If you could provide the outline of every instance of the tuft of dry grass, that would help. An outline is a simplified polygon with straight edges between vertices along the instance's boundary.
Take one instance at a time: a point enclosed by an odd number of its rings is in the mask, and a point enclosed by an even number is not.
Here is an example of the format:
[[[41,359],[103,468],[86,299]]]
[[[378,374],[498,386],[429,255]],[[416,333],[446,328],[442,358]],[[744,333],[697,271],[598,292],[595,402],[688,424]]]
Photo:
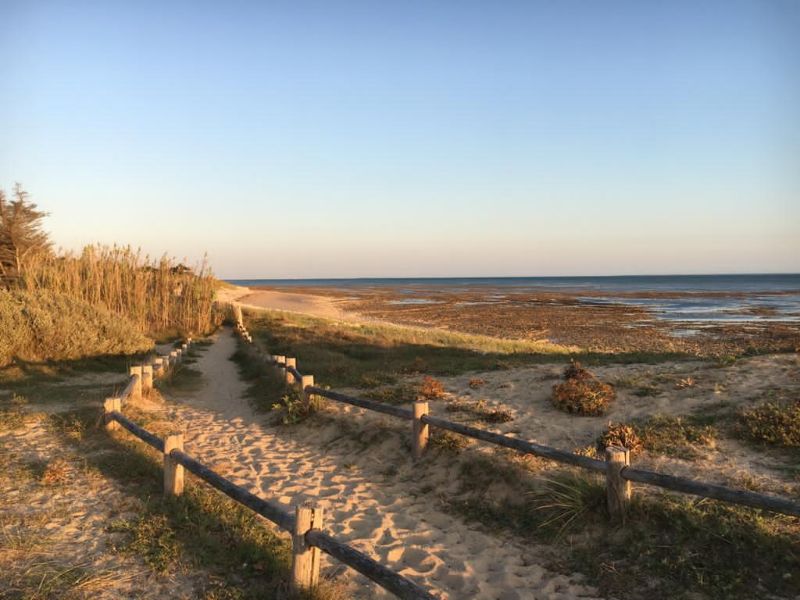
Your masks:
[[[511,411],[503,407],[492,408],[487,406],[485,400],[479,400],[476,402],[470,402],[458,401],[450,403],[445,407],[448,412],[456,412],[468,414],[475,419],[487,423],[505,423],[515,420]]]
[[[563,382],[555,385],[553,389],[553,403],[556,407],[569,413],[587,416],[595,416],[604,414],[615,395],[614,387],[597,379],[594,375],[584,368],[577,361],[572,361],[570,365],[565,369]]]
[[[681,458],[695,458],[699,456],[698,447],[713,448],[716,443],[717,432],[712,426],[697,424],[693,417],[677,417],[662,415],[656,415],[647,419],[630,423],[609,424],[607,430],[598,438],[596,448],[601,451],[608,445],[620,445],[629,449],[632,455],[643,451]]]
[[[643,445],[642,441],[633,425],[622,423],[610,423],[605,433],[601,435],[597,445],[599,451],[602,451],[609,446],[621,446],[629,450],[632,455],[638,454],[642,449]]]
[[[422,399],[429,400],[436,400],[445,397],[446,393],[443,384],[438,380],[429,376],[425,376],[419,388],[419,395]]]
[[[68,461],[63,458],[55,458],[47,463],[44,468],[41,478],[41,484],[49,486],[63,485],[70,482],[73,472],[72,467]]]
[[[750,409],[741,411],[737,417],[736,432],[739,437],[752,441],[760,443],[792,448],[800,448],[800,401],[774,402],[770,401]]]

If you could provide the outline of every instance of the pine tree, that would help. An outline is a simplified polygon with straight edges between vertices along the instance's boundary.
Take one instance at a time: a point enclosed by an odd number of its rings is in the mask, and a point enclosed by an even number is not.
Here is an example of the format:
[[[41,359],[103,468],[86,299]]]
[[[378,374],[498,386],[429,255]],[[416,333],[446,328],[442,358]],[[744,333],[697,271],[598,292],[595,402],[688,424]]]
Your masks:
[[[47,213],[38,210],[36,204],[28,200],[28,193],[23,190],[20,184],[15,184],[12,201],[7,199],[4,191],[0,189],[0,285],[8,287],[15,283],[24,271],[26,260],[38,253],[50,253],[51,243],[47,233],[42,228],[42,222]]]

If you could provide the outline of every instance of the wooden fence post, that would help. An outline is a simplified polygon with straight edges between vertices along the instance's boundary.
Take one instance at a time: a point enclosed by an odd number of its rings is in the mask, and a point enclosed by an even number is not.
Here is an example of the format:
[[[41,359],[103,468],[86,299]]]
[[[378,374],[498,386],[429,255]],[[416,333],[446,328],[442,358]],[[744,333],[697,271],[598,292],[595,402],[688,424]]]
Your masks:
[[[418,460],[423,454],[428,443],[429,431],[429,426],[421,420],[422,416],[427,415],[429,411],[429,407],[428,402],[422,401],[415,401],[413,407],[413,457]]]
[[[631,482],[623,479],[621,475],[621,470],[630,465],[630,450],[620,446],[608,446],[605,452],[607,464],[606,476],[607,486],[607,501],[609,514],[612,521],[624,524],[627,510],[632,494]]]
[[[148,391],[152,389],[153,385],[153,366],[148,364],[142,366],[142,387],[143,391]]]
[[[121,426],[118,422],[110,417],[110,414],[115,411],[121,412],[121,398],[116,397],[105,398],[104,405],[104,422],[106,431],[112,431],[119,430]]]
[[[309,591],[316,587],[319,581],[320,549],[307,544],[305,536],[311,529],[322,529],[323,509],[310,503],[306,503],[296,507],[296,513],[295,526],[292,537],[292,569],[291,586],[296,591]]]
[[[184,487],[184,467],[173,460],[169,455],[172,449],[183,450],[183,434],[173,434],[167,436],[164,441],[164,458],[163,462],[164,468],[164,494],[168,496],[179,496],[183,493]]]
[[[276,367],[280,376],[285,379],[285,363],[286,357],[281,355],[276,355],[275,357],[276,363]]]
[[[297,368],[296,365],[297,363],[296,358],[290,357],[285,357],[285,381],[287,385],[291,385],[294,381],[294,375],[289,371],[288,367],[292,367]]]
[[[165,370],[164,359],[161,357],[156,357],[153,362],[154,376],[159,377],[163,377]]]
[[[314,399],[313,395],[305,391],[307,386],[314,386],[314,379],[313,375],[303,375],[301,378],[300,387],[303,400],[306,407],[311,406]]]
[[[130,376],[138,376],[138,379],[133,388],[132,393],[132,397],[137,398],[142,398],[142,366],[131,366],[130,369]]]
[[[177,350],[171,350],[169,354],[171,364],[177,364],[179,361],[180,356]]]

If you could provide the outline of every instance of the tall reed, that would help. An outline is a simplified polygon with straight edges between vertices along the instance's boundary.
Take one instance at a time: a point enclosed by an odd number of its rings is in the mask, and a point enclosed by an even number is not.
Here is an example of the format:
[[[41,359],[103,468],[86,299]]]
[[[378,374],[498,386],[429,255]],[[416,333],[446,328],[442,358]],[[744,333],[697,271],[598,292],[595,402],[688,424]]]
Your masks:
[[[21,275],[21,287],[30,291],[46,290],[82,300],[94,306],[101,306],[126,317],[143,333],[157,336],[164,333],[177,331],[186,334],[207,332],[214,324],[213,304],[216,282],[205,259],[193,269],[165,256],[155,260],[129,247],[90,245],[79,254],[62,254],[42,253],[30,259]]]

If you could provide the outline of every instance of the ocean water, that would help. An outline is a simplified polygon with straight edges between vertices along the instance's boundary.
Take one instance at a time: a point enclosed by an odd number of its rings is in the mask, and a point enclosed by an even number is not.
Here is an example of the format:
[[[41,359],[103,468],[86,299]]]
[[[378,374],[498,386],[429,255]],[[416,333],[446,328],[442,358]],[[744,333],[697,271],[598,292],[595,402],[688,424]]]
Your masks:
[[[577,292],[580,301],[586,304],[620,304],[645,308],[655,318],[702,328],[702,324],[775,322],[800,323],[800,274],[753,274],[749,275],[668,275],[646,276],[567,277],[419,278],[303,279],[290,280],[270,279],[228,280],[237,285],[281,287],[328,287],[339,290],[381,287],[395,287],[408,298],[391,301],[397,304],[428,304],[436,301],[425,295],[431,288],[455,292],[488,288],[481,302],[501,305],[509,300],[501,292],[504,288],[514,292],[544,290]],[[676,297],[648,296],[650,292],[675,293]],[[688,336],[696,329],[687,329]]]
[[[486,277],[464,278],[364,278],[342,279],[241,279],[227,280],[234,284],[250,286],[302,287],[330,287],[348,289],[363,287],[415,287],[474,288],[478,286],[562,290],[589,290],[625,292],[671,291],[682,292],[724,292],[739,293],[762,292],[800,292],[800,274],[754,274],[750,275],[670,275],[559,277]]]

